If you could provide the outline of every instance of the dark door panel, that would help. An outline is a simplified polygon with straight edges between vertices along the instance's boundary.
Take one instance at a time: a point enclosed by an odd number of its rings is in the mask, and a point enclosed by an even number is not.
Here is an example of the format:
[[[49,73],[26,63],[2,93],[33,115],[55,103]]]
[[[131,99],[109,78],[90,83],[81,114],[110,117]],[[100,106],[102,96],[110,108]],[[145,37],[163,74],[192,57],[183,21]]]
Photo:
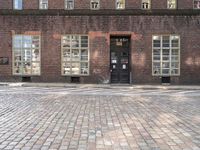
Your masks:
[[[130,58],[129,51],[130,51],[129,47],[130,43],[130,38],[126,37],[111,37],[111,40],[110,57],[111,55],[110,60],[111,78],[111,83],[129,83],[130,81],[130,63],[129,65]]]

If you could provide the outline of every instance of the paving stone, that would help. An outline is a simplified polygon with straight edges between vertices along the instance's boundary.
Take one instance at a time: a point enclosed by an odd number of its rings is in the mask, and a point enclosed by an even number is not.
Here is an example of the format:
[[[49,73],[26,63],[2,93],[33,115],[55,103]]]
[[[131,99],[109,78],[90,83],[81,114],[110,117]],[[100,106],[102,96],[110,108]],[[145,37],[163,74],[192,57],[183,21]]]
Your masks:
[[[188,95],[186,91],[160,91],[156,90],[152,91],[143,91],[128,90],[122,95],[123,89],[98,89],[100,92],[96,92],[97,89],[90,89],[86,96],[82,90],[86,89],[73,89],[71,94],[67,94],[68,89],[64,88],[15,88],[11,87],[6,89],[0,87],[0,149],[15,149],[28,150],[32,149],[51,150],[112,150],[186,150],[200,150],[200,110],[199,95],[200,91],[194,91],[194,95]]]

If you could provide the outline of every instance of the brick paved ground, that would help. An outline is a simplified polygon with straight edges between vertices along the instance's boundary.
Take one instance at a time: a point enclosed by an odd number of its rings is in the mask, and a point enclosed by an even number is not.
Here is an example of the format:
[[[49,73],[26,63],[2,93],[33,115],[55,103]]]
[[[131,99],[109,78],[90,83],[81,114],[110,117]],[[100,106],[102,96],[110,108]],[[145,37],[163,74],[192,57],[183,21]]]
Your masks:
[[[9,149],[20,149],[24,150],[35,149],[47,150],[45,149],[76,150],[98,150],[102,149],[111,150],[111,149],[122,150],[200,150],[200,91],[161,91],[157,90],[143,91],[136,91],[130,90],[120,94],[120,89],[111,90],[107,93],[108,89],[101,90],[89,89],[90,93],[85,92],[80,89],[70,90],[63,88],[48,89],[48,88],[7,88],[0,87],[0,149],[8,150]]]

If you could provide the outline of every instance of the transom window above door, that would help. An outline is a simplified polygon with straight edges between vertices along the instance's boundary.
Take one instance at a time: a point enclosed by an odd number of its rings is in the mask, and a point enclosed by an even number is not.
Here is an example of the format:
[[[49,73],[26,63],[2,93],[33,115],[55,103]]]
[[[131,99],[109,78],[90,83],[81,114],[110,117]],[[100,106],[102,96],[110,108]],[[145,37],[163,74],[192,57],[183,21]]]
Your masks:
[[[42,9],[48,9],[48,0],[40,0],[39,3],[39,8]]]
[[[125,0],[116,0],[116,9],[125,9]]]
[[[150,9],[151,7],[151,0],[142,0],[142,9]]]

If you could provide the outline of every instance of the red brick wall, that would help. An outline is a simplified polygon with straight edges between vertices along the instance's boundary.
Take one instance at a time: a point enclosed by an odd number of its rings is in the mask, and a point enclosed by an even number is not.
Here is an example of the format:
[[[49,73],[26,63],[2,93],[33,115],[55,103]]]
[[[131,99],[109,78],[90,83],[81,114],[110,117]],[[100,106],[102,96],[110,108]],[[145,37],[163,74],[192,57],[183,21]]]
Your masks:
[[[38,9],[39,7],[39,0],[23,0],[23,8],[26,9]],[[49,9],[64,9],[64,0],[49,0]],[[90,0],[75,0],[75,9],[90,9]],[[167,0],[152,0],[152,9],[167,9]],[[126,8],[129,9],[141,9],[141,0],[126,0]],[[115,9],[115,0],[100,0],[100,5],[101,9]],[[193,0],[179,0],[178,3],[178,9],[192,9],[193,7]],[[0,3],[0,9],[12,9],[12,0],[1,0]]]
[[[12,76],[12,33],[23,34],[28,32],[34,33],[36,32],[41,34],[41,52],[42,58],[41,67],[41,77],[33,77],[33,81],[49,81],[66,82],[70,81],[70,78],[61,76],[61,35],[66,34],[88,34],[90,41],[90,76],[86,77],[81,77],[81,82],[88,83],[105,83],[109,81],[110,75],[109,58],[110,60],[110,44],[109,40],[110,35],[131,35],[131,70],[133,83],[149,83],[153,84],[160,83],[160,77],[152,77],[152,35],[157,34],[176,34],[180,35],[181,43],[181,73],[180,77],[173,77],[172,80],[173,84],[200,84],[200,46],[199,42],[200,36],[200,31],[199,27],[200,23],[200,16],[178,16],[174,17],[164,16],[106,16],[75,16],[77,17],[57,16],[0,16],[0,57],[9,57],[10,64],[2,67],[0,64],[0,80],[16,80],[21,78]]]

